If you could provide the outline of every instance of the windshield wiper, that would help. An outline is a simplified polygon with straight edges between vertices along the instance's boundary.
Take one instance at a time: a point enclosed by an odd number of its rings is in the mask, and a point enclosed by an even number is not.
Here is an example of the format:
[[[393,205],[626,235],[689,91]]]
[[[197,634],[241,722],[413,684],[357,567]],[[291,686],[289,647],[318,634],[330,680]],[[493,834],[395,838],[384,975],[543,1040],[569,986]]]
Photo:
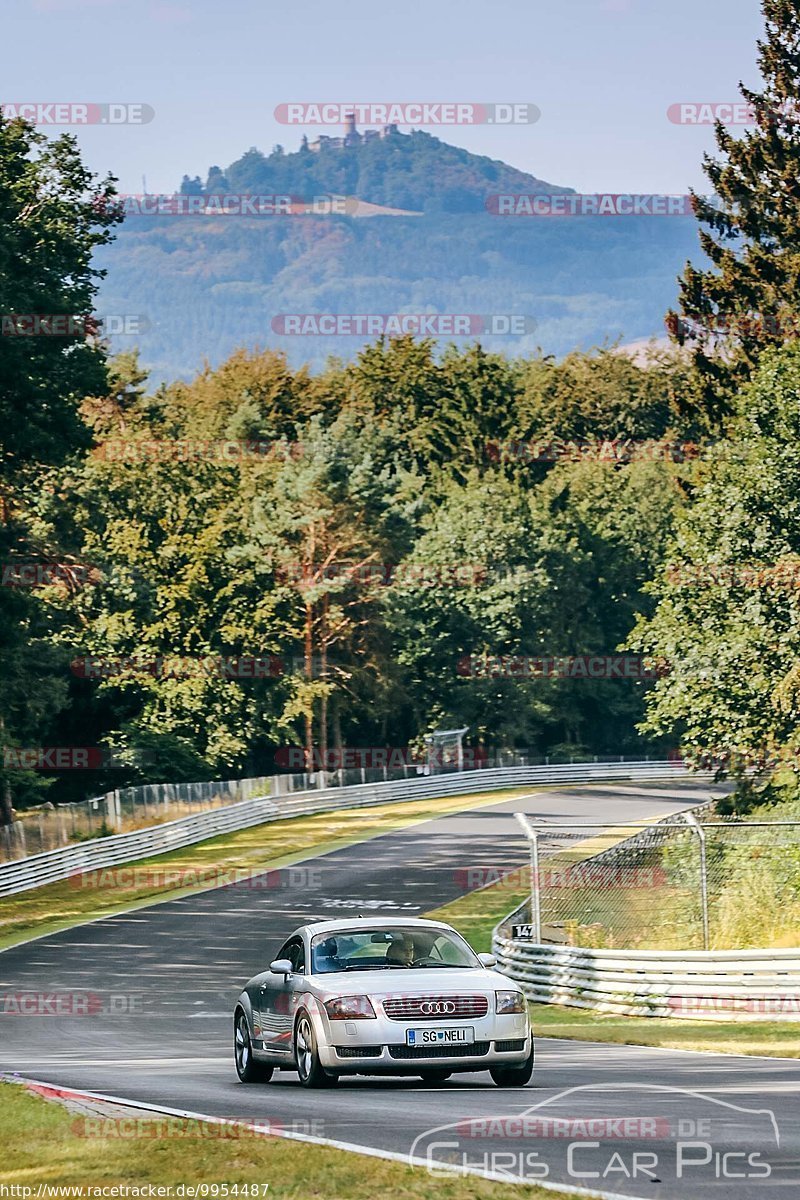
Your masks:
[[[454,964],[440,963],[419,965],[415,964],[390,964],[384,963],[368,964],[344,964],[332,971],[316,972],[318,974],[328,974],[351,971],[388,970],[419,970],[442,969],[470,969],[468,964]]]
[[[357,964],[346,964],[338,970],[349,971],[355,970],[359,971],[378,969],[385,969],[386,964],[380,963],[367,965],[355,963]]]

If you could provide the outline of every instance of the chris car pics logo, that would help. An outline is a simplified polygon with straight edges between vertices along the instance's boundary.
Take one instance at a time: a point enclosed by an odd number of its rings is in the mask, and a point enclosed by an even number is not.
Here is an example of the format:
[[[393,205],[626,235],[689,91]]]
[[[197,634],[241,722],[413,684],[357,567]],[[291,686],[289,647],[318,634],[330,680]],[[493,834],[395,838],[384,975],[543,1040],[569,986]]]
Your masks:
[[[645,1195],[644,1187],[677,1185],[693,1198],[692,1186],[748,1180],[752,1189],[772,1176],[781,1142],[778,1122],[772,1109],[747,1107],[701,1092],[664,1085],[614,1081],[568,1087],[520,1111],[465,1118],[429,1129],[410,1144],[409,1163],[427,1167],[431,1175],[459,1174],[486,1175],[517,1183],[548,1182],[602,1190],[599,1194],[631,1189],[634,1195]]]

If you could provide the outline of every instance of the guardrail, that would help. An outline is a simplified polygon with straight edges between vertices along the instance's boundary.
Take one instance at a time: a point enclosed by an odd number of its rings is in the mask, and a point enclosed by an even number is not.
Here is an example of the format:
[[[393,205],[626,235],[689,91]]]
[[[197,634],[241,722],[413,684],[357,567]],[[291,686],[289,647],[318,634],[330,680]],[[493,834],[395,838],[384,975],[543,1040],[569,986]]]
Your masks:
[[[267,776],[220,780],[131,785],[68,803],[44,803],[19,811],[11,825],[0,824],[0,863],[39,855],[84,840],[138,829],[267,795],[291,794],[312,790],[400,780],[458,770],[455,762],[436,762],[432,754],[427,761],[404,761],[397,765],[368,766],[364,764],[327,771],[283,772]],[[526,750],[498,750],[493,757],[481,758],[462,766],[462,770],[555,765],[575,762],[575,757],[539,757]],[[579,762],[642,762],[642,753],[637,756],[581,757]],[[303,757],[302,749],[295,747],[299,758]]]
[[[538,785],[581,782],[687,778],[690,774],[682,765],[671,762],[642,762],[634,763],[588,763],[485,769],[369,784],[297,792],[284,796],[264,796],[136,831],[99,838],[0,865],[0,898],[86,872],[107,868],[158,855],[220,835],[267,822],[343,808],[371,806],[421,798],[486,792]]]
[[[800,1019],[800,949],[705,951],[617,951],[541,945],[515,941],[495,932],[493,947],[500,971],[519,983],[530,1000],[622,1015],[680,1017],[713,1020],[753,1020]]]

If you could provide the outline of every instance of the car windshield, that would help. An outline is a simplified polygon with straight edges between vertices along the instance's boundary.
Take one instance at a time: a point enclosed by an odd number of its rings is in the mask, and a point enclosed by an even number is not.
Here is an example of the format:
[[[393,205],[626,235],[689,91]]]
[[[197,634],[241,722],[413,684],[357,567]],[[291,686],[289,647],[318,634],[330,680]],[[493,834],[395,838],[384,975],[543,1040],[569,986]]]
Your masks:
[[[436,969],[474,968],[480,964],[476,956],[464,940],[456,933],[440,929],[391,927],[386,929],[350,929],[315,936],[311,942],[312,972],[317,974],[361,970],[411,969],[415,968]]]

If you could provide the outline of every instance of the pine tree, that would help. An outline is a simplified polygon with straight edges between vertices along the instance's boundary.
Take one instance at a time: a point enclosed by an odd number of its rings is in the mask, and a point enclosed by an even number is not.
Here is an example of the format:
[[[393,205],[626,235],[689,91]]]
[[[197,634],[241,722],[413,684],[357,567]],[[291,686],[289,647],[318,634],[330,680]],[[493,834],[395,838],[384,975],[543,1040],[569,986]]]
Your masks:
[[[800,330],[800,4],[797,0],[762,0],[766,26],[765,40],[758,42],[760,70],[764,81],[763,91],[755,92],[740,84],[740,92],[752,108],[755,127],[738,138],[717,121],[716,140],[723,159],[704,156],[704,170],[714,189],[712,200],[693,194],[694,209],[701,224],[700,242],[712,265],[702,270],[687,263],[681,282],[680,315],[670,311],[666,323],[674,340],[691,347],[702,402],[713,420],[729,411],[732,393],[749,378],[764,348],[795,338]]]

